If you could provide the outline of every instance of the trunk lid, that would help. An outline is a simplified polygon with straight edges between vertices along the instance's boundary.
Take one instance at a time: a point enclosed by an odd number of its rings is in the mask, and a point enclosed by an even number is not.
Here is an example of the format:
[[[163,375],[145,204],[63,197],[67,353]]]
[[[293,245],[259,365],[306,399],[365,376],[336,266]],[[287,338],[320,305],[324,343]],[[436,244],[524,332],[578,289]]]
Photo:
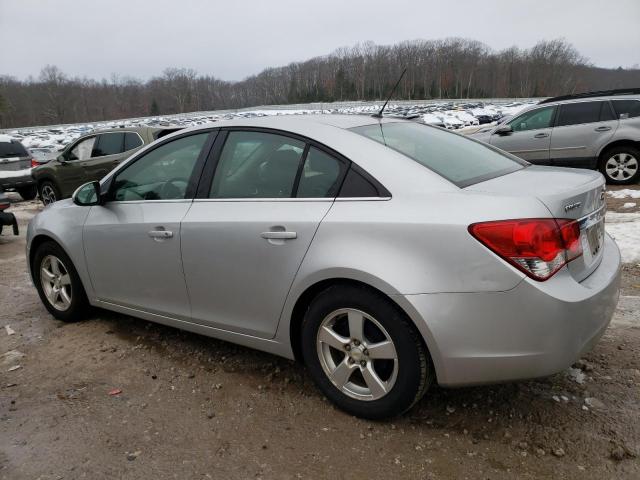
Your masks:
[[[31,168],[31,157],[26,149],[22,145],[21,143],[6,136],[0,136],[0,171],[16,171]]]
[[[530,196],[536,198],[545,205],[553,218],[578,220],[580,226],[583,255],[568,263],[568,269],[577,281],[583,280],[597,267],[601,259],[604,242],[605,180],[599,172],[589,170],[536,166],[531,166],[512,173],[485,181],[465,188],[464,190],[511,196]]]

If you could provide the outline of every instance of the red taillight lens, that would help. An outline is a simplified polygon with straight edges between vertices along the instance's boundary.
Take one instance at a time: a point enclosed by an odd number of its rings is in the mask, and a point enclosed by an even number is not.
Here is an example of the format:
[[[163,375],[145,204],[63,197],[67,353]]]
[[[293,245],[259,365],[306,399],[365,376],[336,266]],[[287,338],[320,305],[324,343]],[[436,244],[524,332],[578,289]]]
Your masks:
[[[549,278],[568,262],[582,255],[579,224],[574,220],[560,219],[523,219],[485,222],[469,225],[469,232],[482,243],[498,255],[512,264],[535,280],[545,280]]]
[[[39,164],[33,157],[31,160],[31,168],[35,168],[35,167],[39,166]]]
[[[6,209],[10,206],[10,203],[0,203],[0,211],[2,211]]]

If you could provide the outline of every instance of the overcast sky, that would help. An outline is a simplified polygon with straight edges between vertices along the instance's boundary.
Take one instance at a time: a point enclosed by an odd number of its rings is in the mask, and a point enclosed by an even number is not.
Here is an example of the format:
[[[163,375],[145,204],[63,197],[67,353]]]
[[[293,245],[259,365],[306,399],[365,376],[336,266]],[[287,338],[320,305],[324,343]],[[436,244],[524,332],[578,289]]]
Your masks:
[[[386,0],[268,0],[264,1],[232,0],[0,0],[0,73],[21,78],[37,74],[44,65],[53,63],[69,74],[100,79],[116,74],[144,79],[159,74],[167,66],[186,67],[227,80],[238,80],[272,66],[279,66],[329,53],[336,48],[370,40],[382,45],[418,38],[433,39],[456,36],[480,40],[496,50],[515,45],[526,49],[540,40],[564,37],[595,65],[607,67],[640,65],[640,0],[539,0],[533,1],[469,0]]]

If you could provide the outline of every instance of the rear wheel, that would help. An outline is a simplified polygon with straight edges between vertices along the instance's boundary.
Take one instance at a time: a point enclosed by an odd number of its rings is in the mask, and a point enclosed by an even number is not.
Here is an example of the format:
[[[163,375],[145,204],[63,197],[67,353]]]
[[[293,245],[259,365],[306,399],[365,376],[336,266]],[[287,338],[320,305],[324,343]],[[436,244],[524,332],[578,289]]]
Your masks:
[[[71,260],[57,243],[49,240],[38,247],[33,259],[32,270],[35,285],[42,302],[49,312],[56,318],[67,322],[79,320],[86,315],[89,305],[83,286]]]
[[[302,328],[302,349],[305,362],[315,382],[325,395],[340,408],[353,415],[371,419],[381,419],[401,414],[411,408],[422,396],[431,382],[433,375],[428,353],[418,332],[397,306],[381,295],[362,287],[346,285],[331,287],[318,295],[312,302],[304,318]]]
[[[51,180],[46,180],[41,182],[39,186],[39,192],[40,198],[43,204],[47,205],[61,199],[61,195],[58,188]]]
[[[37,187],[34,185],[33,185],[26,187],[18,188],[17,191],[22,198],[27,201],[32,200],[36,197],[37,193]]]
[[[640,178],[640,150],[632,146],[621,146],[609,149],[601,155],[600,169],[609,184],[627,184],[637,182]]]

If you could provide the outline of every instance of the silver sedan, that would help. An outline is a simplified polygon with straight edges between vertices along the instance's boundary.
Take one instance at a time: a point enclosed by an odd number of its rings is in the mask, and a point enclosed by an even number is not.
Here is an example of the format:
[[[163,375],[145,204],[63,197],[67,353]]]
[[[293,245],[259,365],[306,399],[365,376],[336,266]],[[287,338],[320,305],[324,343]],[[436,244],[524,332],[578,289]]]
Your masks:
[[[368,418],[383,418],[403,413],[418,401],[432,383],[453,386],[508,381],[549,375],[564,369],[595,344],[608,325],[619,297],[620,257],[616,244],[604,231],[604,180],[598,172],[534,166],[495,148],[441,129],[407,121],[357,116],[318,115],[269,117],[227,121],[177,132],[143,148],[100,181],[83,185],[72,198],[50,205],[29,224],[27,254],[33,281],[46,308],[57,318],[70,322],[84,317],[92,305],[304,361],[320,390],[346,412]]]

